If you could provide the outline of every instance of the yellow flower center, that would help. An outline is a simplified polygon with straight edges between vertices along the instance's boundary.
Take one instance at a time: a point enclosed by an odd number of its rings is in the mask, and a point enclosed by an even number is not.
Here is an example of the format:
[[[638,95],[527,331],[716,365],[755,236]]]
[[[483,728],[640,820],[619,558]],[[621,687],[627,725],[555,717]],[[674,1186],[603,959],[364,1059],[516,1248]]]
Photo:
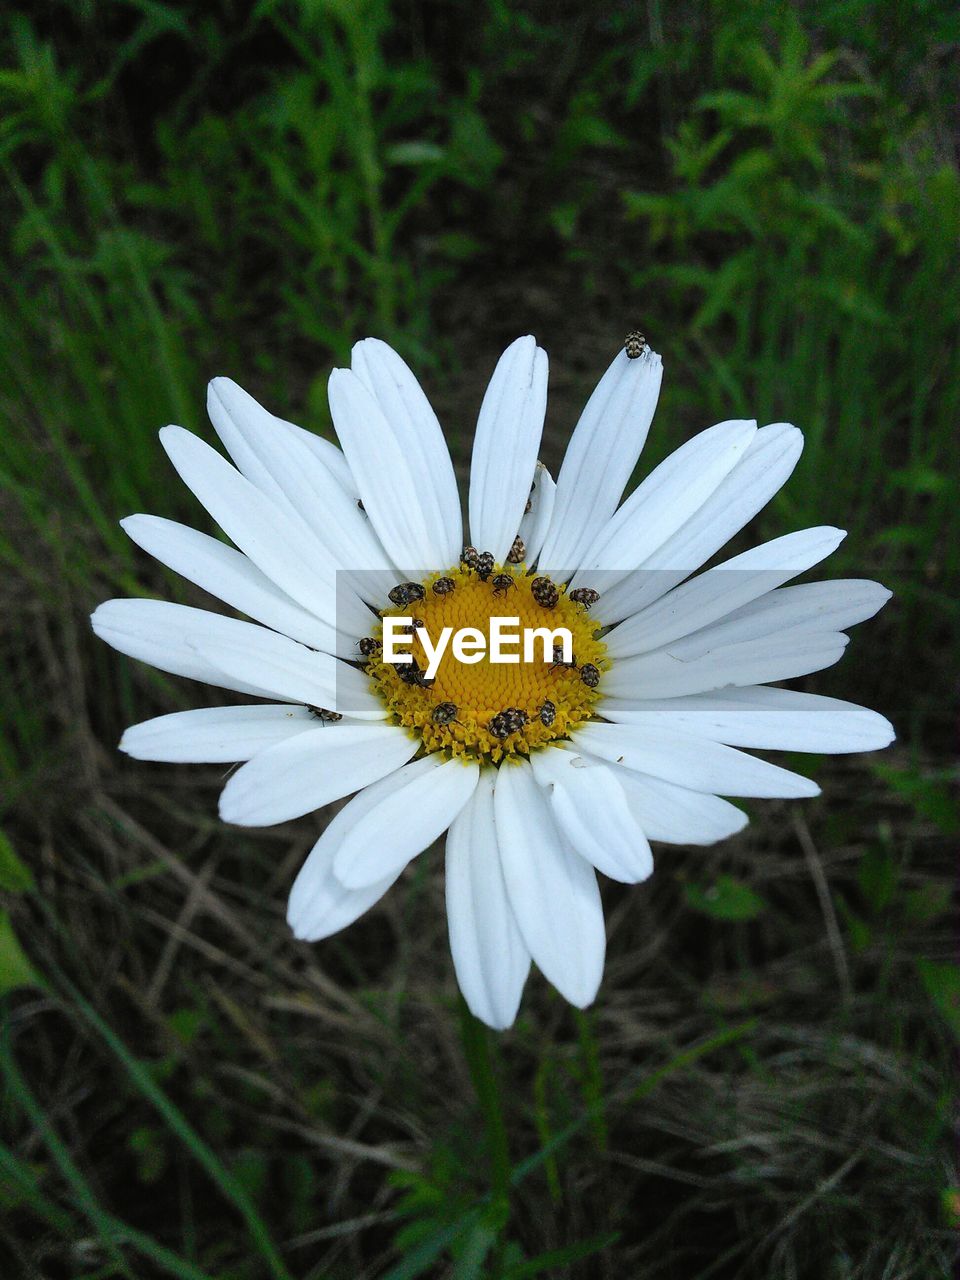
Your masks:
[[[425,629],[434,648],[444,628],[451,627],[454,637],[462,628],[474,628],[490,640],[490,618],[518,618],[519,624],[508,627],[511,635],[519,633],[520,641],[504,651],[520,656],[517,663],[493,662],[488,646],[480,660],[470,665],[456,656],[452,642],[447,645],[431,683],[417,677],[429,667],[428,655],[416,634],[397,651],[412,654],[416,667],[385,662],[381,650],[369,657],[366,669],[397,723],[418,733],[427,752],[444,750],[455,756],[498,762],[511,755],[523,755],[567,735],[577,725],[591,718],[604,668],[605,646],[596,634],[601,626],[583,604],[570,599],[561,586],[552,593],[542,577],[528,576],[525,566],[496,565],[484,579],[476,570],[461,566],[432,575],[422,582],[423,598],[384,611],[382,617],[408,617]],[[568,629],[572,637],[572,666],[544,656],[543,640],[536,636],[534,661],[525,661],[523,635],[531,628]],[[556,604],[543,603],[557,594]],[[373,631],[381,639],[382,626]]]

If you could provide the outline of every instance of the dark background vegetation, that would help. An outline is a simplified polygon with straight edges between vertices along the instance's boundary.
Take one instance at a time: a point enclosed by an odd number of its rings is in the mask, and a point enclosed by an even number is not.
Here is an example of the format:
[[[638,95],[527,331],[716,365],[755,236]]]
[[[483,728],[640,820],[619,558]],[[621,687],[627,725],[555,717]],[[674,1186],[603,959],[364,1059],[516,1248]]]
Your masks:
[[[3,998],[0,1273],[12,1277],[370,1278],[374,1277],[929,1280],[949,1271],[960,1204],[950,1133],[960,979],[950,953],[952,859],[960,827],[955,730],[960,386],[956,7],[945,0],[699,3],[454,0],[284,1],[48,0],[7,9],[0,39],[0,218],[5,232],[0,287],[0,715],[0,982]],[[313,948],[293,943],[283,921],[286,892],[324,817],[256,834],[222,828],[214,804],[222,770],[135,764],[114,751],[124,724],[221,696],[151,672],[94,642],[85,617],[107,595],[148,593],[208,603],[136,552],[116,523],[135,510],[206,522],[164,462],[155,431],[170,420],[204,432],[204,381],[227,372],[280,414],[327,432],[326,373],[367,333],[392,340],[424,378],[463,472],[483,385],[503,344],[531,330],[552,356],[546,459],[554,464],[590,386],[637,321],[665,357],[664,397],[642,466],[726,416],[797,422],[807,450],[787,489],[749,531],[751,539],[824,522],[851,530],[829,572],[881,578],[897,597],[853,642],[841,665],[806,684],[878,707],[897,724],[899,743],[881,756],[793,761],[823,782],[823,798],[797,805],[756,802],[744,835],[710,851],[662,848],[654,880],[637,889],[606,885],[610,960],[596,1007],[577,1016],[533,975],[516,1028],[494,1042],[514,1171],[509,1217],[489,1192],[487,1142],[459,1037],[438,852],[422,857],[382,905],[344,935]]]

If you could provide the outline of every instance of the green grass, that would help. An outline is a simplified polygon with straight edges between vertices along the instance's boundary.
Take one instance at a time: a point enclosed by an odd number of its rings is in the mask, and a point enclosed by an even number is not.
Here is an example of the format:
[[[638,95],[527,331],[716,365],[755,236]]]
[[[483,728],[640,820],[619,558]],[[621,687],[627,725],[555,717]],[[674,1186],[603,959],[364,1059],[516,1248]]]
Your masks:
[[[960,981],[950,953],[952,852],[960,826],[950,693],[956,680],[960,386],[960,181],[954,145],[956,13],[947,3],[602,7],[532,3],[153,3],[19,4],[0,28],[0,196],[6,237],[0,287],[0,587],[3,610],[0,695],[0,1270],[15,1277],[397,1278],[401,1277],[924,1280],[949,1270],[960,1186],[949,1140]],[[747,832],[713,851],[661,849],[655,878],[637,890],[605,885],[609,962],[597,1006],[578,1016],[533,977],[515,1030],[496,1038],[461,1022],[447,947],[437,852],[421,859],[369,918],[317,948],[292,943],[282,919],[287,889],[324,816],[253,836],[220,827],[214,802],[223,771],[134,764],[114,751],[124,725],[217,696],[122,660],[91,637],[86,614],[107,595],[145,593],[209,603],[135,551],[117,521],[141,510],[207,524],[165,463],[155,432],[170,420],[204,432],[203,383],[227,372],[283,415],[329,433],[325,376],[366,333],[389,338],[425,377],[462,472],[484,383],[503,344],[535,331],[553,364],[545,460],[555,464],[584,397],[628,329],[639,322],[664,357],[667,379],[644,467],[711,422],[736,415],[797,422],[808,440],[798,471],[749,537],[828,522],[851,531],[830,572],[880,577],[897,599],[811,687],[878,706],[898,727],[899,745],[881,758],[801,761],[825,785],[822,799],[796,807],[755,803]]]

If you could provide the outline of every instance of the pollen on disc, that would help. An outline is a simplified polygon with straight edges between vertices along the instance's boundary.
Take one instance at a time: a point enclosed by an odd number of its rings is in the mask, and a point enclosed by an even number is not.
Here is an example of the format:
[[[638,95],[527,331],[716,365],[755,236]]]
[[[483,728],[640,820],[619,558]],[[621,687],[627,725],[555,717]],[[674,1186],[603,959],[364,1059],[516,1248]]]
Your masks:
[[[491,618],[516,619],[504,630],[518,636],[518,644],[503,651],[518,656],[516,663],[494,662],[488,649],[474,664],[459,660],[449,642],[432,680],[427,678],[430,657],[417,634],[408,650],[415,661],[408,667],[385,662],[380,649],[372,650],[366,669],[396,722],[419,734],[427,751],[444,751],[453,756],[488,759],[496,763],[512,755],[524,755],[568,735],[575,726],[592,717],[606,666],[605,647],[597,635],[602,624],[589,610],[596,600],[575,599],[543,576],[529,576],[522,565],[494,565],[491,558],[468,547],[465,552],[466,562],[425,579],[417,592],[408,585],[395,597],[406,602],[384,611],[383,617],[411,617],[416,628],[423,627],[435,648],[445,627],[456,633],[472,627],[489,641]],[[572,661],[566,664],[547,637],[558,628],[567,628],[572,638]],[[526,661],[523,640],[526,632],[533,632],[534,657]]]

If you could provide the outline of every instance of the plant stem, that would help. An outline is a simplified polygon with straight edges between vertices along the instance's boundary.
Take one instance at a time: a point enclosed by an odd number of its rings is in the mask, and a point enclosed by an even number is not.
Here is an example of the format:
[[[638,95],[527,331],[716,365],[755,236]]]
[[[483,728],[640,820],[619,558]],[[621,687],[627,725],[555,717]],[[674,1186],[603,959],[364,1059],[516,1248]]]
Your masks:
[[[577,1026],[581,1053],[581,1087],[590,1118],[590,1125],[597,1150],[602,1153],[607,1149],[608,1136],[603,1097],[603,1083],[597,1044],[590,1015],[580,1010],[575,1010],[574,1015]]]
[[[471,1076],[483,1116],[490,1166],[491,1188],[494,1200],[504,1215],[504,1226],[509,1209],[510,1161],[506,1126],[501,1100],[501,1094],[490,1045],[490,1031],[474,1017],[461,996],[460,1004],[461,1037]]]

